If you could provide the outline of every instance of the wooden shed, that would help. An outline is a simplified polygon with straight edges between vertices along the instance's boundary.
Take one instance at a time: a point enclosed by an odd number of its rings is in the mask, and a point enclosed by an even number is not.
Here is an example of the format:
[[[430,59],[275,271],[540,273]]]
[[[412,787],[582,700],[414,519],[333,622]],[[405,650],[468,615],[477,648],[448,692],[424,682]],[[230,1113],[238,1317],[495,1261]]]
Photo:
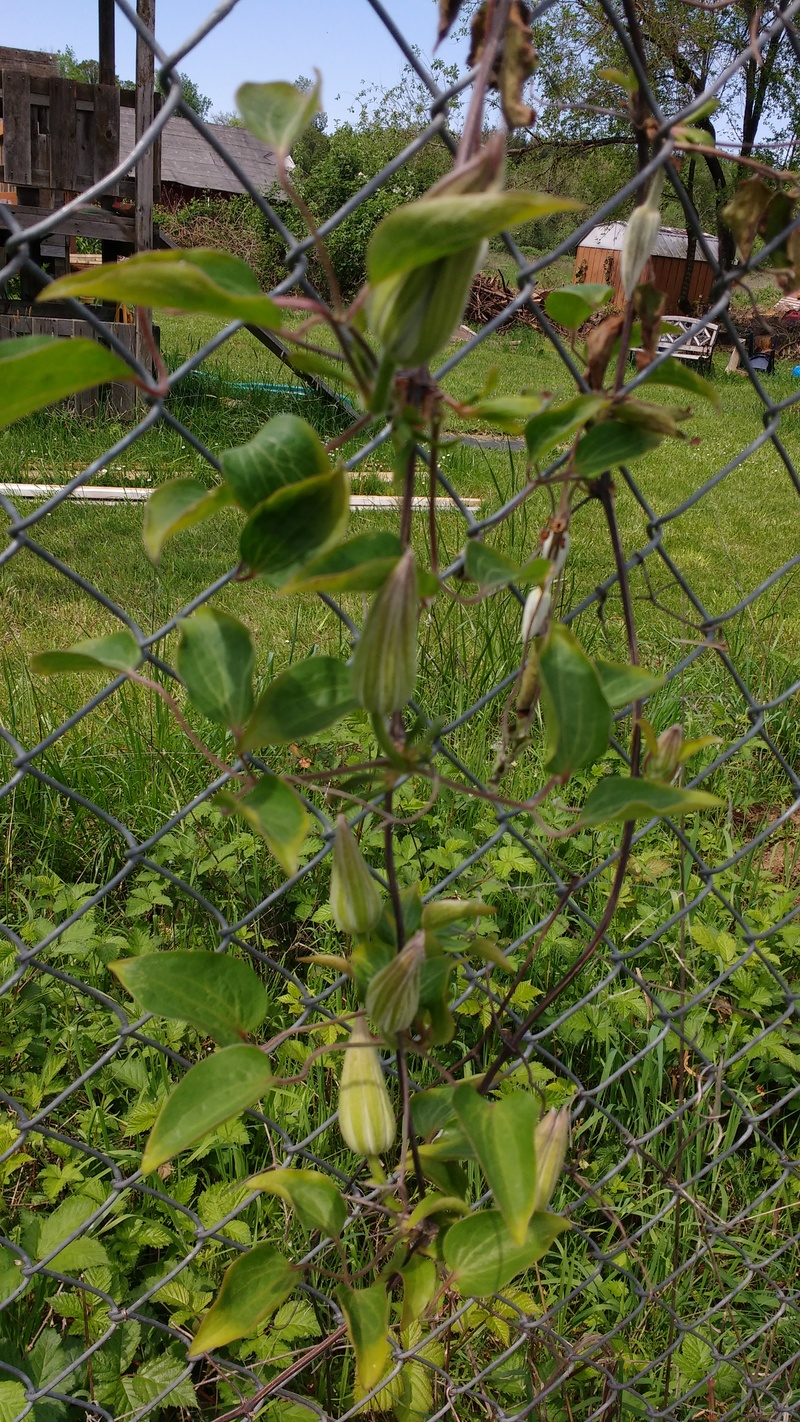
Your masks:
[[[229,166],[188,120],[176,116],[169,119],[162,132],[160,147],[160,171],[161,201],[164,206],[174,209],[196,198],[224,198],[247,191]],[[206,129],[220,141],[245,175],[260,193],[283,198],[277,183],[276,157],[273,150],[262,143],[245,128],[208,124]],[[134,142],[134,111],[122,109],[120,113],[119,157],[132,150]],[[288,168],[294,167],[292,160],[288,159]]]
[[[578,282],[602,283],[614,287],[614,303],[622,307],[624,300],[619,275],[620,256],[626,229],[624,222],[596,226],[582,241],[577,250],[574,280]],[[662,227],[657,238],[652,259],[655,284],[667,295],[667,309],[677,311],[683,287],[688,255],[688,242],[685,230]],[[713,272],[698,243],[694,256],[688,295],[689,305],[702,309],[707,307],[713,280]],[[715,256],[718,249],[717,239],[707,234],[704,240]]]

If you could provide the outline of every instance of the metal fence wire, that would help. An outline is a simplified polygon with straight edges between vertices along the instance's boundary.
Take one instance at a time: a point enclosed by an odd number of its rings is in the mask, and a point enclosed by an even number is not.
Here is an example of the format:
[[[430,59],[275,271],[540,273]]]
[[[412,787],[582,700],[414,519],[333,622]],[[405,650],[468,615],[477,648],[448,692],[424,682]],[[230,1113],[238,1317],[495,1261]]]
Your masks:
[[[555,1286],[510,1288],[476,1319],[476,1305],[456,1299],[425,1342],[395,1348],[394,1368],[415,1357],[433,1384],[428,1418],[714,1418],[786,1418],[800,1414],[800,1272],[797,994],[790,966],[797,946],[800,897],[788,868],[784,893],[773,883],[770,906],[751,892],[774,845],[789,864],[800,785],[784,736],[800,681],[789,674],[767,698],[749,685],[765,607],[777,612],[800,563],[800,553],[769,569],[730,606],[707,608],[684,564],[680,529],[724,483],[748,478],[746,460],[771,445],[773,480],[785,483],[785,518],[793,520],[800,479],[783,437],[800,392],[774,400],[730,315],[734,275],[721,269],[675,167],[667,175],[715,277],[707,320],[719,322],[736,351],[762,416],[750,442],[673,507],[660,512],[627,470],[620,494],[640,516],[644,534],[627,561],[636,596],[671,617],[673,659],[667,682],[679,698],[701,655],[718,670],[712,699],[735,707],[736,728],[701,777],[756,761],[774,789],[763,815],[732,804],[726,834],[713,838],[679,824],[637,825],[633,869],[654,885],[645,919],[603,938],[602,968],[519,1040],[519,1061],[572,1105],[574,1136],[561,1202],[574,1227],[561,1245]],[[141,1178],[134,1135],[148,1125],[146,1102],[130,1112],[128,1141],[105,1129],[101,1087],[112,1068],[137,1103],[147,1074],[174,1081],[189,1063],[172,1041],[106,980],[100,991],[76,945],[91,943],[98,914],[143,883],[153,905],[182,903],[197,933],[211,933],[218,951],[242,950],[307,1023],[330,1011],[335,984],[314,993],[270,941],[270,930],[328,854],[330,823],[315,804],[321,845],[294,877],[235,910],[169,852],[227,778],[216,778],[144,838],[58,773],[60,750],[86,717],[121,696],[119,675],[29,746],[3,726],[3,807],[9,824],[16,795],[39,796],[80,822],[89,880],[98,838],[117,843],[116,870],[106,881],[63,893],[49,920],[26,936],[19,924],[4,923],[7,1020],[2,1055],[24,1069],[26,1039],[15,1036],[14,1004],[41,995],[38,1029],[51,1055],[70,1054],[90,1013],[106,1025],[85,1044],[73,1078],[49,1091],[46,1070],[26,1103],[2,1093],[7,1230],[0,1258],[0,1416],[142,1418],[162,1410],[220,1412],[255,1392],[274,1416],[348,1419],[360,1410],[354,1402],[314,1401],[312,1383],[327,1361],[317,1333],[293,1335],[265,1374],[257,1348],[186,1362],[191,1320],[211,1296],[208,1261],[227,1261],[251,1240],[252,1196],[219,1183],[215,1205],[198,1206],[192,1177],[163,1168],[160,1189]],[[528,867],[527,917],[509,951],[530,946],[557,905],[571,952],[593,932],[614,852],[610,841],[584,835],[579,873],[517,813],[487,804],[482,839],[463,861],[443,855],[429,895],[497,872],[498,855],[521,856]],[[116,601],[108,574],[94,581],[58,558],[47,537],[48,523],[69,498],[162,421],[218,470],[216,457],[161,399],[117,443],[31,512],[2,495],[8,527],[1,560],[8,579],[34,564],[92,601],[103,621],[130,628],[159,675],[175,677],[162,652],[180,617],[219,595],[234,577],[232,569],[148,636]],[[607,0],[602,5],[666,139],[652,162],[557,247],[532,263],[508,240],[518,267],[518,295],[449,359],[447,370],[465,360],[521,306],[529,306],[545,340],[580,384],[572,353],[532,299],[538,272],[613,213],[669,159],[674,145],[621,11]],[[308,241],[298,242],[200,119],[182,103],[177,69],[235,7],[225,0],[174,53],[167,55],[148,32],[167,98],[131,158],[137,162],[173,111],[188,119],[229,165],[288,249],[282,291],[314,291],[307,274]],[[317,1151],[332,1118],[323,1098],[297,1131],[254,1111],[226,1139],[240,1181],[255,1165],[254,1140],[270,1142],[267,1159],[329,1167]],[[380,0],[366,0],[430,94],[430,121],[423,133],[329,221],[331,230],[433,138],[449,142],[448,109],[465,82],[442,92]],[[437,758],[446,773],[475,777],[455,746],[472,721],[480,738],[514,677],[507,674],[439,734]],[[613,612],[617,581],[609,551],[608,575],[563,609],[565,619]],[[3,282],[26,269],[48,280],[30,259],[29,244],[47,235],[48,221],[9,238]],[[439,478],[472,536],[509,514],[505,501],[477,520],[445,463]],[[461,1000],[487,1019],[500,1003],[483,973],[464,968]],[[52,1180],[79,1182],[79,1195],[40,1192],[25,1209],[33,1157]],[[237,323],[217,334],[171,376],[173,390],[241,328]],[[759,50],[783,26],[798,63],[794,0],[751,39]],[[309,1289],[302,1296],[340,1344],[342,1315],[333,1299]],[[498,1027],[510,1038],[525,1015],[512,1001]],[[786,239],[781,231],[746,266],[752,272]],[[355,469],[388,438],[385,430],[348,462]],[[651,845],[679,874],[660,880]],[[96,199],[115,181],[113,174],[74,200]],[[119,11],[142,32],[131,4],[117,0]],[[350,639],[358,629],[330,599]],[[75,303],[76,314],[102,328],[92,310]],[[607,1024],[626,1023],[621,1050]],[[708,558],[726,558],[722,536]],[[141,1259],[132,1275],[118,1261]]]

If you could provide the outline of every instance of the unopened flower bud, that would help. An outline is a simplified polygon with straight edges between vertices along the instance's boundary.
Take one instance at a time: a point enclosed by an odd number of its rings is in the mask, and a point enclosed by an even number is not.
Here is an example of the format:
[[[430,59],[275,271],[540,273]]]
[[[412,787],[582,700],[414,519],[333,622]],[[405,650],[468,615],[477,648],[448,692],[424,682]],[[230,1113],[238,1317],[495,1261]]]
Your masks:
[[[395,1120],[377,1050],[365,1022],[359,1017],[353,1025],[349,1045],[346,1049],[340,1082],[339,1105],[339,1127],[346,1144],[356,1154],[367,1157],[379,1156],[390,1148],[395,1138]]]
[[[661,168],[652,180],[646,201],[635,209],[627,224],[620,259],[620,278],[626,300],[630,300],[634,293],[641,274],[650,256],[661,225],[659,203],[664,181],[664,172]]]
[[[382,902],[379,890],[362,855],[354,835],[343,815],[339,815],[334,836],[330,893],[330,904],[335,924],[343,932],[354,937],[365,937],[375,928],[382,911]]]
[[[369,1015],[390,1039],[410,1026],[418,1012],[419,1004],[421,967],[425,956],[425,933],[421,930],[414,934],[395,957],[372,978],[366,996],[366,1008]]]
[[[533,1208],[535,1212],[546,1211],[562,1169],[569,1139],[570,1121],[569,1107],[565,1106],[559,1110],[551,1109],[537,1124],[534,1135],[536,1174],[536,1189]]]
[[[399,561],[376,595],[370,607],[352,660],[352,681],[355,695],[361,706],[374,714],[389,715],[403,707],[413,693],[417,669],[417,644],[418,598],[416,572],[413,552],[409,548]]]
[[[667,728],[658,738],[656,749],[647,756],[644,767],[646,775],[655,778],[669,780],[675,775],[681,763],[681,753],[684,741],[683,729],[678,723]]]
[[[571,540],[570,534],[566,531],[560,533],[554,532],[549,533],[540,547],[539,556],[550,559],[553,564],[548,578],[552,580],[561,573],[569,551]]]
[[[540,588],[534,588],[529,594],[524,605],[521,628],[521,640],[526,643],[533,637],[540,635],[544,629],[549,615],[552,599],[552,595],[549,589],[544,591]]]
[[[484,262],[488,244],[479,243],[437,260],[393,275],[375,284],[371,289],[368,306],[370,328],[382,348],[383,354],[396,365],[413,367],[427,363],[449,342],[464,313],[474,275]]]

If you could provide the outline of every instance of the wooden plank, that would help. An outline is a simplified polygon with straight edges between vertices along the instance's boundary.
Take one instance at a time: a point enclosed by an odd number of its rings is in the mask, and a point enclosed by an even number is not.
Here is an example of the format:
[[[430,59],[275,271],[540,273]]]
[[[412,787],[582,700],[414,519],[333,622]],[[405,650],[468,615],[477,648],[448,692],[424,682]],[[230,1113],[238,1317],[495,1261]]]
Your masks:
[[[32,180],[30,79],[26,73],[3,70],[2,77],[4,122],[3,145],[3,181],[20,186],[30,186]]]
[[[59,220],[55,210],[18,204],[14,209],[14,216],[23,228],[31,227],[45,218],[51,219],[50,231],[68,236],[82,236],[132,245],[135,237],[135,226],[133,218],[123,217],[117,214],[90,207]],[[0,227],[10,227],[10,223],[5,220],[3,211],[0,205]]]
[[[95,87],[95,96],[93,130],[94,134],[94,152],[93,181],[99,181],[116,166],[119,158],[119,135],[120,131],[119,110],[119,90],[115,85],[100,84]],[[108,193],[114,195],[118,191],[116,184]]]
[[[114,86],[116,78],[115,47],[115,0],[98,0],[99,82],[100,86]]]
[[[136,54],[136,84],[135,139],[137,144],[152,122],[154,111],[154,56],[149,44],[137,31]],[[151,250],[153,245],[152,214],[153,209],[154,155],[151,146],[136,165],[136,252]],[[147,28],[152,32],[155,24],[155,0],[137,0],[137,14]]]
[[[78,141],[75,85],[69,79],[51,78],[49,82],[50,102],[49,124],[50,128],[50,188],[59,191],[76,191],[80,189],[78,166]]]
[[[11,47],[0,46],[0,70],[13,70],[26,72],[30,75],[42,75],[49,76],[58,74],[58,60],[55,54],[44,52],[32,51]]]
[[[153,487],[95,486],[84,485],[72,491],[67,497],[77,501],[102,504],[129,503],[145,503],[153,493]],[[14,482],[0,484],[0,493],[10,497],[33,499],[47,499],[61,490],[64,485]],[[350,496],[350,507],[355,510],[378,509],[396,510],[402,506],[403,499],[392,496]],[[458,505],[448,497],[444,496],[436,499],[436,512],[459,512]],[[412,499],[412,511],[423,513],[428,511],[429,503],[426,496]],[[463,500],[464,505],[473,510],[481,508],[481,499],[471,498]]]

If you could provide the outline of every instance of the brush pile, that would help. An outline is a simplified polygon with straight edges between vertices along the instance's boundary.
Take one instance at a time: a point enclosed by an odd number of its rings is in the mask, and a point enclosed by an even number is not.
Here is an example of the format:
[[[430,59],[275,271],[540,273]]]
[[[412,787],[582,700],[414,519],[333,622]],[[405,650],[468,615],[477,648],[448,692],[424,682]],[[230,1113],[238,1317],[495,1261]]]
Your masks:
[[[464,318],[468,325],[478,328],[503,312],[516,295],[516,290],[510,287],[500,272],[495,277],[479,271],[474,278]],[[529,307],[525,306],[517,310],[508,320],[507,325],[520,324],[532,327],[538,326],[535,317]],[[542,291],[534,294],[533,300],[538,304],[542,304],[548,292]]]

